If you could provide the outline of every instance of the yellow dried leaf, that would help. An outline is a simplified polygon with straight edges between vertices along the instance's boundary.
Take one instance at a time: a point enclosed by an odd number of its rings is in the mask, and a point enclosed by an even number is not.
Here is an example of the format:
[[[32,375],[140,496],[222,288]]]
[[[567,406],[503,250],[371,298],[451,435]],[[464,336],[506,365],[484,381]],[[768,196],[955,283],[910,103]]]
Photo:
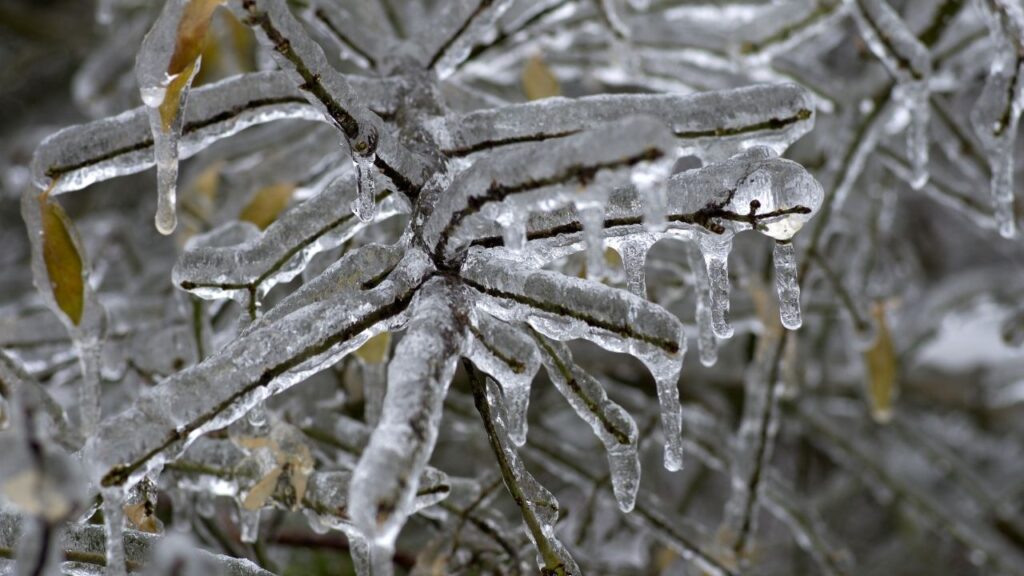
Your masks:
[[[371,338],[358,349],[355,353],[363,362],[370,364],[378,364],[386,361],[391,339],[389,332],[383,332]]]
[[[71,223],[61,206],[50,199],[48,190],[38,197],[40,206],[42,235],[42,253],[53,296],[58,306],[76,326],[81,322],[84,308],[85,290],[83,275],[83,262],[70,231]]]
[[[559,96],[561,92],[558,80],[540,55],[536,55],[529,58],[524,66],[521,77],[521,82],[524,93],[529,100],[536,100],[551,97]]]
[[[295,191],[295,185],[290,183],[281,183],[269,186],[259,190],[241,212],[239,216],[239,220],[251,222],[261,229],[264,229],[272,223],[288,205]]]
[[[875,341],[871,347],[863,352],[867,381],[868,400],[871,413],[876,422],[885,423],[891,420],[893,407],[897,392],[898,361],[886,318],[886,308],[884,302],[875,302],[871,312],[876,324],[877,334]]]
[[[247,510],[256,510],[261,509],[276,490],[278,479],[282,472],[281,467],[275,467],[265,476],[250,489],[242,503],[242,507]]]

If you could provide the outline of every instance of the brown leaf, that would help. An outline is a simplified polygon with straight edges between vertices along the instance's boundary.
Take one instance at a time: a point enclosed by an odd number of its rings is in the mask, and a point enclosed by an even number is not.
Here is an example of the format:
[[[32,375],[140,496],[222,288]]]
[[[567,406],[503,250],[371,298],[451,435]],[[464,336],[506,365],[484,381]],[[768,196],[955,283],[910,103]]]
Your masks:
[[[875,341],[871,347],[863,352],[863,356],[867,378],[867,389],[869,406],[873,418],[880,423],[891,421],[894,402],[898,392],[898,361],[886,319],[886,307],[884,302],[876,302],[872,307],[872,315],[875,319],[877,334]]]
[[[239,219],[253,223],[262,230],[272,223],[288,205],[295,190],[295,185],[290,183],[279,183],[260,189],[240,213]]]
[[[521,82],[524,93],[529,100],[536,100],[551,97],[559,96],[561,92],[558,80],[540,55],[536,55],[529,58],[524,66],[521,77]]]
[[[76,327],[81,321],[84,309],[85,289],[83,274],[83,262],[71,233],[71,223],[61,206],[50,198],[48,189],[38,197],[41,213],[42,253],[53,296],[58,306]]]

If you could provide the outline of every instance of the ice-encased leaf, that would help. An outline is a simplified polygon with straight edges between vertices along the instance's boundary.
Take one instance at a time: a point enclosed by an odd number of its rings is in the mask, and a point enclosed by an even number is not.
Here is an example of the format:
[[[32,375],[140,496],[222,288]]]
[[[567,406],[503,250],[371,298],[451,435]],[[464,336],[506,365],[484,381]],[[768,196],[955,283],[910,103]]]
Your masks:
[[[251,291],[261,296],[280,283],[289,281],[300,274],[312,257],[321,252],[338,246],[366,227],[366,223],[353,216],[348,206],[356,194],[356,185],[352,174],[345,174],[328,183],[324,189],[311,198],[288,209],[259,235],[245,241],[221,246],[188,245],[173,269],[172,277],[175,284],[204,298],[244,297]],[[388,190],[381,193],[377,219],[384,219],[399,213],[403,207]]]
[[[554,534],[554,526],[559,518],[559,506],[556,497],[540,484],[526,468],[509,436],[502,416],[504,411],[499,391],[493,381],[484,381],[485,377],[477,374],[474,380],[474,400],[484,424],[492,450],[497,460],[506,487],[521,512],[527,533],[538,552],[537,564],[543,572],[576,576],[582,573],[573,558]]]
[[[568,346],[534,333],[538,345],[545,353],[542,357],[549,377],[576,412],[592,429],[607,450],[613,492],[620,509],[624,512],[631,512],[634,506],[640,480],[640,464],[638,450],[638,430],[632,417],[620,406],[609,399],[601,383],[595,378],[581,369],[574,360]],[[682,440],[681,421],[678,394],[667,394],[673,398],[661,398],[666,444],[679,446]]]
[[[154,165],[152,136],[145,108],[139,107],[110,118],[66,128],[46,138],[35,151],[32,163],[32,176],[37,186],[47,188],[57,181],[53,194],[81,189],[93,183],[146,170]],[[285,73],[275,71],[240,75],[192,90],[183,119],[182,137],[179,146],[179,158],[188,158],[221,139],[229,137],[248,127],[284,119],[297,119],[328,122],[321,112],[310,105]],[[351,78],[353,86],[376,113],[389,114],[397,104],[386,80]]]
[[[353,522],[372,544],[391,550],[399,532],[412,512],[419,478],[432,452],[437,437],[444,397],[465,345],[466,336],[459,320],[464,314],[453,308],[453,302],[463,298],[444,278],[429,281],[419,289],[411,310],[411,317],[404,336],[397,346],[394,360],[389,366],[387,391],[380,420],[355,470],[349,493],[349,512]]]
[[[545,336],[561,341],[582,338],[590,340],[609,350],[631,354],[644,362],[654,377],[667,415],[671,414],[678,402],[677,383],[686,346],[682,325],[677,318],[659,306],[629,293],[594,282],[569,277],[545,270],[522,270],[483,251],[470,253],[461,273],[465,283],[479,293],[479,305],[491,314],[510,322],[526,322]],[[667,420],[665,466],[671,470],[679,469],[682,464],[676,432],[680,429],[670,416]]]
[[[457,176],[450,187],[438,200],[430,217],[423,226],[423,236],[429,247],[437,246],[439,252],[449,258],[460,246],[458,240],[462,222],[478,213],[486,214],[487,208],[498,209],[498,203],[513,203],[518,210],[552,209],[570,202],[600,174],[628,171],[636,165],[666,156],[674,147],[670,134],[657,120],[643,117],[627,117],[562,139],[507,149],[476,161],[469,169]],[[531,171],[523,171],[521,166],[531,166]]]
[[[472,322],[470,329],[474,337],[468,348],[466,355],[477,368],[495,379],[501,388],[510,438],[518,446],[525,444],[527,433],[527,412],[530,396],[531,384],[540,366],[540,353],[533,341],[522,328],[501,321],[483,312],[471,316]]]
[[[461,156],[492,148],[571,135],[590,128],[597,122],[612,122],[630,116],[641,115],[657,118],[671,130],[682,153],[703,156],[717,160],[754,145],[768,145],[778,154],[813,127],[815,108],[808,90],[792,84],[771,84],[685,95],[663,94],[639,95],[602,95],[577,98],[549,98],[540,101],[472,112],[448,118],[446,126],[447,139],[439,142],[447,155]]]
[[[493,34],[493,26],[500,16],[512,4],[512,0],[451,0],[440,7],[433,19],[423,27],[423,31],[416,40],[417,51],[426,56],[425,65],[435,70],[439,77],[443,79],[451,76],[455,70],[469,55],[474,45],[483,41],[486,35]]]
[[[256,325],[248,332],[199,364],[177,373],[144,393],[131,407],[104,422],[99,431],[85,446],[98,479],[105,486],[131,485],[144,474],[160,465],[169,454],[180,452],[191,441],[205,432],[228,424],[246,414],[250,408],[265,398],[283,390],[342,358],[380,331],[392,329],[403,320],[403,314],[426,271],[421,269],[405,275],[397,274],[373,289],[355,294],[347,293],[303,307],[275,322]],[[130,436],[122,432],[127,426],[135,431]]]
[[[427,179],[428,167],[422,160],[405,149],[385,126],[381,118],[372,112],[367,102],[348,79],[330,65],[321,47],[309,36],[284,0],[255,0],[249,2],[228,4],[238,17],[252,26],[263,45],[270,49],[275,60],[286,72],[295,84],[302,87],[302,95],[342,132],[354,157],[358,156],[390,179],[400,193],[414,195]]]

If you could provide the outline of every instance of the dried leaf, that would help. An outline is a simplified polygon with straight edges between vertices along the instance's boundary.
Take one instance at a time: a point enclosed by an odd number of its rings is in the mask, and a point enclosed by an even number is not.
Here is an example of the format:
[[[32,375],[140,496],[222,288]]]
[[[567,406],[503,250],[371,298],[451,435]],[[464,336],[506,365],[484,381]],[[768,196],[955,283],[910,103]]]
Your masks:
[[[290,183],[279,183],[261,189],[256,193],[248,204],[241,212],[239,216],[239,220],[251,222],[263,230],[270,225],[288,205],[295,191],[295,185]]]
[[[42,253],[53,296],[58,306],[77,327],[81,321],[84,309],[85,289],[83,274],[83,262],[77,246],[71,235],[71,223],[61,206],[50,199],[48,190],[38,197],[41,213]]]
[[[872,313],[877,329],[877,336],[873,345],[863,353],[867,382],[868,401],[871,413],[876,422],[885,423],[891,420],[894,401],[898,392],[897,387],[898,361],[886,319],[886,308],[884,302],[876,302],[872,307]]]
[[[180,109],[180,103],[183,92],[191,82],[203,50],[210,21],[214,11],[225,0],[191,0],[186,6],[179,22],[175,47],[166,72],[171,80],[166,89],[165,96],[159,108],[163,131],[168,132],[176,119]]]
[[[71,503],[49,477],[40,475],[36,470],[24,470],[11,478],[5,483],[0,491],[6,500],[25,513],[34,516],[40,516],[54,522],[59,521],[67,516],[72,510]]]
[[[535,100],[557,96],[561,94],[560,86],[557,78],[546,64],[541,56],[536,55],[529,58],[524,66],[521,77],[521,81],[524,93],[529,100]]]
[[[378,364],[386,361],[391,339],[390,332],[383,332],[371,338],[358,349],[355,353],[363,362],[370,364]]]
[[[154,514],[152,503],[145,501],[134,504],[125,505],[123,509],[126,517],[133,526],[138,530],[149,533],[160,533],[162,530],[162,523]]]
[[[266,502],[273,494],[277,487],[278,479],[282,472],[282,467],[275,467],[249,490],[242,503],[242,507],[247,510],[257,510],[263,508]]]
[[[193,61],[186,69],[174,77],[167,86],[164,98],[159,108],[161,119],[161,127],[164,132],[169,132],[176,119],[180,109],[181,96],[191,80],[198,61]]]

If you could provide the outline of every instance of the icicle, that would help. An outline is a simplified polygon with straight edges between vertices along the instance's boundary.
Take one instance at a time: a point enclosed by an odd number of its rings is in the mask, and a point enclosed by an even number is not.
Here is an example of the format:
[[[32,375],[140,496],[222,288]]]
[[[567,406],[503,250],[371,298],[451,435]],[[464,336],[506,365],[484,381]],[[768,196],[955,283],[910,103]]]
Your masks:
[[[1014,166],[1015,162],[1012,147],[1008,147],[1009,152],[995,156],[990,161],[990,166],[992,171],[991,192],[994,208],[994,216],[999,233],[1005,238],[1013,238],[1016,234],[1014,179]]]
[[[629,513],[634,507],[640,480],[640,464],[638,454],[638,433],[636,425],[631,416],[620,406],[609,399],[601,383],[592,376],[577,366],[568,347],[564,344],[547,340],[535,334],[536,342],[546,351],[545,360],[546,370],[556,387],[583,420],[590,426],[607,451],[613,491],[620,510]],[[676,411],[678,414],[678,400],[676,400]]]
[[[678,360],[668,357],[662,357],[655,359],[644,359],[645,363],[655,379],[661,414],[663,433],[665,437],[664,458],[664,467],[670,471],[676,471],[682,469],[684,449],[683,445],[682,412],[679,400],[678,383],[686,348],[686,342],[683,338],[681,348],[678,354]]]
[[[922,188],[928,181],[928,135],[930,83],[932,72],[932,58],[929,50],[909,28],[900,15],[886,0],[857,0],[849,3],[853,5],[852,13],[870,50],[877,56],[899,83],[895,96],[911,114],[911,122],[907,134],[908,153],[912,167],[911,185],[916,189]]]
[[[512,250],[522,250],[525,246],[527,235],[527,211],[514,206],[505,206],[501,208],[496,220],[501,226],[504,246]]]
[[[106,544],[105,555],[107,574],[111,576],[123,576],[127,575],[123,531],[124,512],[123,508],[125,495],[122,487],[116,486],[102,490],[105,537]]]
[[[600,281],[606,277],[608,273],[605,258],[604,239],[602,234],[604,225],[604,208],[600,205],[593,204],[578,208],[579,217],[583,227],[586,259],[586,275],[588,279]]]
[[[153,132],[155,161],[156,161],[158,194],[155,226],[161,234],[170,235],[176,227],[176,191],[179,159],[178,148],[183,121],[186,96],[182,94],[176,117],[168,127],[164,128],[160,107],[150,107],[149,112],[151,127]]]
[[[647,299],[645,269],[647,254],[657,239],[653,236],[643,235],[633,235],[626,239],[610,241],[613,247],[620,255],[627,282],[627,287],[630,292],[642,298]]]
[[[709,302],[710,294],[710,285],[705,265],[699,249],[695,244],[690,243],[687,248],[690,267],[694,278],[694,286],[696,307],[695,314],[698,330],[698,346],[700,361],[705,366],[713,366],[717,361],[717,343],[712,324],[711,306]]]
[[[802,324],[800,305],[800,289],[797,276],[797,267],[795,250],[792,242],[776,242],[773,251],[773,257],[777,289],[779,300],[780,319],[784,327],[790,330],[797,330]]]
[[[79,404],[83,436],[87,436],[95,432],[100,419],[100,394],[101,342],[77,342],[77,346],[82,374],[82,379],[79,389]]]
[[[249,423],[253,426],[259,428],[264,426],[267,421],[267,413],[265,404],[265,400],[261,400],[248,412],[247,417]]]
[[[671,155],[659,161],[652,162],[639,168],[632,173],[631,178],[641,200],[643,207],[645,225],[650,232],[659,232],[665,228],[668,199],[667,193],[668,179],[671,175],[675,160]]]
[[[730,283],[728,273],[727,260],[732,247],[732,236],[715,236],[707,234],[702,234],[699,239],[699,247],[704,259],[708,276],[710,288],[709,292],[713,330],[716,336],[721,339],[730,338],[733,334],[733,329],[729,323],[728,316],[730,305]]]
[[[176,226],[176,192],[179,156],[179,142],[184,124],[185,110],[192,82],[201,65],[201,52],[209,23],[214,11],[225,0],[173,0],[166,3],[163,10],[144,40],[136,61],[135,72],[142,99],[147,109],[154,145],[154,155],[157,168],[158,200],[155,224],[161,234],[171,234]]]
[[[257,542],[259,534],[261,509],[250,510],[240,507],[238,511],[239,519],[239,524],[240,540],[245,543],[253,543]]]
[[[353,213],[363,222],[369,222],[373,220],[376,214],[375,195],[375,185],[373,165],[374,161],[374,155],[365,156],[353,151],[353,160],[357,173],[357,195],[352,205]]]

